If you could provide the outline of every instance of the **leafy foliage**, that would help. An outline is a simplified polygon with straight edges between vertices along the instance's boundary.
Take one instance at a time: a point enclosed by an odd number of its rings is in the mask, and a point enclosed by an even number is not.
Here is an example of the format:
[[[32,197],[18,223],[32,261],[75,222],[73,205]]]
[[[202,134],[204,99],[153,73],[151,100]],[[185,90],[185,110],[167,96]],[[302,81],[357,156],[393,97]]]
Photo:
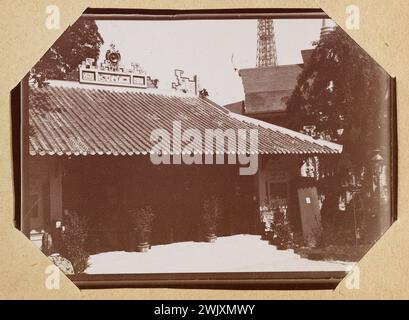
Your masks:
[[[79,216],[78,212],[71,212],[64,217],[64,223],[65,231],[62,232],[62,242],[61,255],[69,260],[72,264],[75,273],[78,274],[84,272],[88,266],[89,253],[86,249],[86,242],[88,234],[87,224],[84,218]]]
[[[30,73],[30,79],[40,87],[46,84],[46,80],[50,79],[61,80],[75,80],[78,76],[76,70],[79,64],[87,58],[92,58],[97,60],[99,56],[101,46],[104,42],[99,32],[95,20],[79,19],[63,33],[32,69]]]
[[[270,210],[272,210],[274,217],[273,222],[271,226],[272,228],[270,233],[269,231],[270,243],[276,245],[280,249],[286,249],[291,248],[293,249],[298,246],[298,236],[295,232],[292,223],[286,217],[287,207],[285,206],[270,205]]]
[[[387,136],[388,128],[388,103],[389,86],[387,75],[383,69],[340,28],[336,27],[334,31],[322,37],[318,42],[314,43],[315,48],[310,59],[299,76],[297,85],[292,95],[286,103],[292,120],[291,127],[298,131],[307,125],[314,125],[319,136],[341,143],[344,147],[342,162],[349,170],[358,171],[366,164],[374,149],[381,149],[386,147],[386,141],[381,138]]]
[[[152,228],[153,222],[155,216],[151,207],[150,206],[146,206],[138,209],[130,210],[132,227],[138,234],[142,234],[150,232],[152,232]]]

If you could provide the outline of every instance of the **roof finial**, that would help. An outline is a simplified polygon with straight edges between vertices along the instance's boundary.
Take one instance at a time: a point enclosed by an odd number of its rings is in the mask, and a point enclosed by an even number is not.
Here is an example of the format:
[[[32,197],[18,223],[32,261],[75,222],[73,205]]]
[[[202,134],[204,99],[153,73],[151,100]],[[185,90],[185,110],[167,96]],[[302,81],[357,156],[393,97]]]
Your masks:
[[[324,36],[328,35],[332,30],[333,32],[333,28],[327,25],[327,21],[325,20],[328,20],[324,18],[323,20],[322,18],[322,25],[320,33],[320,38],[321,40]]]
[[[180,91],[184,93],[188,93],[196,95],[198,94],[198,88],[199,88],[197,75],[195,75],[191,78],[184,76],[183,77],[184,71],[179,69],[175,69],[174,73],[175,75],[175,82],[172,82],[172,88],[176,91]]]

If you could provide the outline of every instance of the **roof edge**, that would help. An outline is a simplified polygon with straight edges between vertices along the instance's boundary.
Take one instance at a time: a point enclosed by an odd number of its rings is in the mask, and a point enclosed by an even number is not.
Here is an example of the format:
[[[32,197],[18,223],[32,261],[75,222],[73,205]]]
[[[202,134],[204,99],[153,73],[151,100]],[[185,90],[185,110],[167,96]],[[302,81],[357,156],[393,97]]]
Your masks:
[[[315,139],[305,134],[286,128],[266,122],[258,119],[252,118],[242,115],[231,112],[228,112],[230,116],[239,120],[245,122],[260,126],[269,129],[275,130],[299,139],[319,144],[319,145],[328,147],[334,150],[338,153],[342,153],[343,147],[342,145],[336,143],[321,139]]]
[[[302,69],[304,65],[303,63],[300,63],[296,64],[291,64],[272,66],[267,66],[255,67],[245,68],[239,69],[239,73],[242,71],[246,71],[264,69],[281,69],[294,67],[298,67],[301,69]]]

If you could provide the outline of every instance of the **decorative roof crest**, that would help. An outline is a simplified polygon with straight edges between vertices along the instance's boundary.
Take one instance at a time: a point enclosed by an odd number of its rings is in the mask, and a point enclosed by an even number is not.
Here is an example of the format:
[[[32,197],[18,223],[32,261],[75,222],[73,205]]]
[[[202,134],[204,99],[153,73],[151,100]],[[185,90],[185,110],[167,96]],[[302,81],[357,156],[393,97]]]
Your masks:
[[[116,86],[140,88],[157,88],[158,79],[153,80],[148,76],[138,63],[131,63],[131,68],[126,69],[121,64],[121,53],[116,49],[115,44],[111,44],[105,55],[105,61],[97,65],[94,59],[86,58],[79,67],[79,82],[82,83],[107,85]]]

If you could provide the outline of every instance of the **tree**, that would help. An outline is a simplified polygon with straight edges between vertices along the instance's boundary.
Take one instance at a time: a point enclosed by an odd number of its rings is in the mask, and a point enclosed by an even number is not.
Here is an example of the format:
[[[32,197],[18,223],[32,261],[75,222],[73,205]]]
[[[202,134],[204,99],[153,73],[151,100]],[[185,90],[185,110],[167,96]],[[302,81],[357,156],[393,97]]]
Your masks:
[[[79,19],[63,33],[32,69],[30,73],[30,80],[40,86],[44,85],[48,79],[63,80],[69,80],[78,79],[78,76],[75,72],[79,64],[87,58],[92,58],[97,60],[99,56],[101,46],[104,42],[99,32],[95,21],[86,19]]]
[[[385,149],[388,144],[385,138],[389,133],[388,120],[389,104],[389,85],[387,73],[360,47],[340,28],[336,27],[332,32],[322,36],[320,40],[314,43],[314,49],[310,60],[305,66],[298,79],[298,83],[287,103],[288,111],[291,115],[291,127],[299,131],[306,125],[312,125],[316,127],[316,134],[324,136],[343,145],[343,154],[341,161],[344,166],[356,173],[360,172],[362,168],[368,165],[368,161],[375,149]]]

